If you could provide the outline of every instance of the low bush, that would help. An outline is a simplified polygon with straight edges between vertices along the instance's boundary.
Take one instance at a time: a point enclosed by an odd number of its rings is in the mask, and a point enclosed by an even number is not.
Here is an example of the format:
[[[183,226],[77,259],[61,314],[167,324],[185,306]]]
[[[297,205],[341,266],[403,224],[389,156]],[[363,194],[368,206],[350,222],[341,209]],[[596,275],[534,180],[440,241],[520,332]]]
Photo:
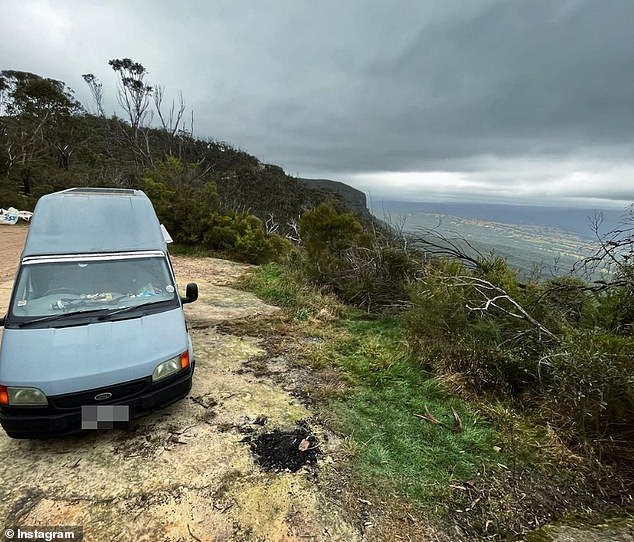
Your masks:
[[[424,275],[409,285],[410,307],[400,315],[410,347],[417,353],[424,367],[445,378],[451,375],[461,375],[456,379],[468,392],[494,394],[523,408],[535,408],[569,445],[599,450],[615,458],[623,459],[623,450],[634,441],[634,338],[631,333],[632,317],[628,291],[623,288],[597,292],[582,281],[570,277],[544,283],[519,284],[513,273],[499,260],[488,262],[472,272],[454,260],[439,259],[428,266]]]
[[[267,233],[261,220],[254,215],[235,213],[229,214],[217,214],[207,218],[207,227],[203,235],[202,245],[209,249],[230,255],[239,260],[254,264],[260,264],[275,261],[280,261],[289,253],[291,246],[289,241],[274,233]]]
[[[415,274],[420,265],[420,256],[406,248],[406,244],[386,231],[367,232],[352,213],[340,213],[333,203],[324,203],[314,209],[305,212],[301,219],[300,226],[303,247],[306,255],[303,271],[315,284],[327,286],[345,302],[364,308],[369,311],[381,311],[388,307],[400,306],[407,300],[406,285],[409,278]]]
[[[565,433],[567,440],[583,445],[589,443],[607,452],[618,450],[625,445],[629,446],[634,436],[634,337],[616,336],[600,328],[586,330],[576,330],[565,336],[560,347],[543,362],[542,372],[546,381],[542,404],[557,427]]]
[[[615,334],[622,336],[631,336],[634,332],[633,328],[634,320],[634,290],[629,287],[620,287],[608,290],[601,296],[597,305],[595,315],[596,325]]]
[[[514,274],[499,260],[477,273],[468,271],[459,261],[447,259],[438,259],[428,266],[423,276],[410,283],[408,290],[410,305],[400,317],[406,331],[410,345],[426,366],[438,374],[461,373],[463,382],[474,392],[495,391],[507,395],[518,396],[527,390],[535,387],[538,379],[537,368],[539,357],[550,341],[539,342],[539,329],[522,317],[520,312],[502,293],[512,292],[523,301],[523,297]]]

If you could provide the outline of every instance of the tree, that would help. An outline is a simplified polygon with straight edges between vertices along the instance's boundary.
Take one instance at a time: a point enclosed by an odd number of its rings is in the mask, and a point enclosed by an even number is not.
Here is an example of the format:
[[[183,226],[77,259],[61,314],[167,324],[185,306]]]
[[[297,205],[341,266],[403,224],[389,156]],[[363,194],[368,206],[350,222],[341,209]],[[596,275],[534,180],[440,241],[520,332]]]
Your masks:
[[[122,59],[113,59],[108,62],[112,68],[119,76],[119,86],[117,96],[118,102],[128,116],[135,138],[139,129],[144,123],[147,117],[150,100],[153,90],[152,86],[146,84],[146,77],[148,73],[146,69],[143,65],[128,58]]]
[[[154,163],[151,155],[150,142],[147,129],[143,129],[149,113],[148,109],[153,90],[152,86],[148,85],[146,81],[147,71],[143,65],[128,58],[110,60],[109,64],[119,76],[119,82],[117,94],[117,100],[127,116],[130,124],[130,131],[117,122],[117,126],[123,139],[135,152],[140,159],[137,164],[143,167],[149,166],[153,167]],[[139,143],[139,132],[143,136],[143,140]]]
[[[88,86],[91,92],[93,99],[95,103],[96,111],[97,115],[101,117],[105,117],[103,106],[103,86],[101,82],[92,74],[83,74],[82,77]]]
[[[31,115],[35,117],[42,118],[47,115],[68,115],[81,112],[82,108],[80,103],[75,99],[73,91],[62,81],[41,77],[33,73],[11,70],[5,70],[0,73],[0,93],[3,97],[0,102],[3,106],[5,114],[9,116]]]
[[[23,193],[31,194],[31,164],[51,152],[58,153],[60,164],[68,166],[71,153],[67,130],[71,117],[82,112],[81,104],[74,98],[73,92],[64,82],[39,76],[28,72],[5,70],[0,73],[0,113],[4,114],[0,121],[0,133],[6,159],[6,171],[7,177],[14,166],[20,166]]]

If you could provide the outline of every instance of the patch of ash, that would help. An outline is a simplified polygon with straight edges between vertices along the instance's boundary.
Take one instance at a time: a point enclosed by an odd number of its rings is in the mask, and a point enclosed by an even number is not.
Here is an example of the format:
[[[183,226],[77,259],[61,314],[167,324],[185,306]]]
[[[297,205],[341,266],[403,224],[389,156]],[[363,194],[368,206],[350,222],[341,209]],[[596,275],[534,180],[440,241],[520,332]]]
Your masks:
[[[266,470],[279,471],[287,470],[291,472],[296,472],[305,465],[310,464],[314,465],[320,452],[318,446],[317,439],[304,427],[299,427],[291,431],[285,431],[277,429],[267,433],[262,433],[255,437],[246,437],[245,441],[249,442],[258,464]]]

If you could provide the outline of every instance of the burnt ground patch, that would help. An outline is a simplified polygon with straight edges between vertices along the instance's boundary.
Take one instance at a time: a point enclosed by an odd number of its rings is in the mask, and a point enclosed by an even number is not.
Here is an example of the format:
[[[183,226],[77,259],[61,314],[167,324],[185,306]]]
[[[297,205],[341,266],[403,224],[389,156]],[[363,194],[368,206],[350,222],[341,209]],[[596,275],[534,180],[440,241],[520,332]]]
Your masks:
[[[296,472],[303,466],[309,464],[314,465],[320,452],[316,437],[310,433],[306,427],[299,427],[291,431],[274,430],[267,433],[262,433],[254,437],[246,437],[258,464],[264,469],[270,471],[280,471],[287,470],[291,472]]]

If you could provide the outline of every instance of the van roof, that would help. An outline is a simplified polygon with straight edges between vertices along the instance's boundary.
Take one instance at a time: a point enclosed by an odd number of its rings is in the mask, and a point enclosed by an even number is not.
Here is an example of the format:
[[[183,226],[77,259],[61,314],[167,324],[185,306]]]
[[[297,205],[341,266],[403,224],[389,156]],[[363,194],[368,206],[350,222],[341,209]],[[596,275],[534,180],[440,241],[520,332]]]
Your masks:
[[[84,253],[101,253],[146,250],[157,250],[166,251],[166,245],[157,216],[150,200],[142,191],[127,189],[99,188],[74,188],[42,196],[36,205],[23,251],[23,257],[32,256]]]

